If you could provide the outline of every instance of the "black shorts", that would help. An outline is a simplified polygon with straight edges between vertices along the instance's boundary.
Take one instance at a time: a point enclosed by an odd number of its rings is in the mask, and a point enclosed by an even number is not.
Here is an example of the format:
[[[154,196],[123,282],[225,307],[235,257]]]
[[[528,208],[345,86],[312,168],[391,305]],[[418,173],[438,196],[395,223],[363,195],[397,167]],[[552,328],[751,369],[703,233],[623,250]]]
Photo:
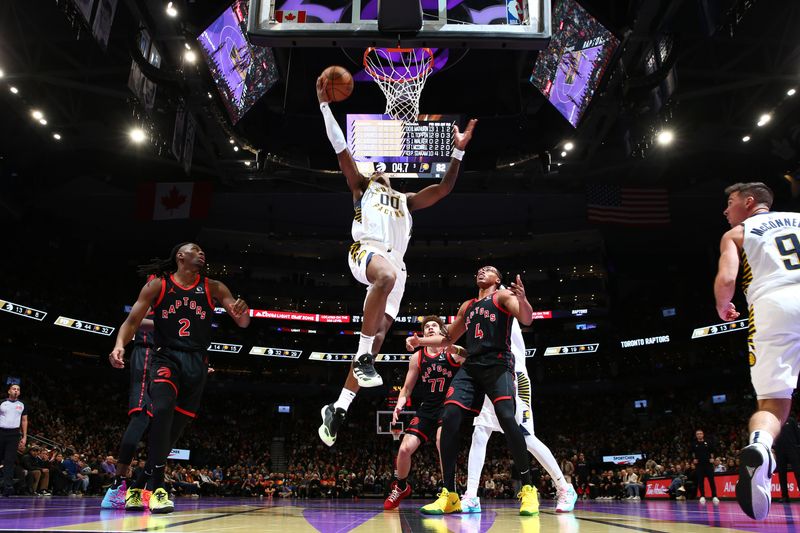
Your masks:
[[[202,395],[206,383],[208,371],[208,362],[207,355],[202,352],[188,352],[165,347],[160,347],[151,352],[152,358],[150,369],[151,384],[160,383],[167,383],[173,388],[177,396],[176,411],[190,417],[195,418],[201,403]]]
[[[475,366],[469,367],[463,364],[454,377],[447,392],[444,404],[454,404],[476,415],[480,413],[484,400],[484,396],[488,396],[493,403],[504,400],[514,400],[516,394],[515,377],[506,365],[484,366]]]
[[[130,362],[130,381],[129,394],[128,415],[142,411],[150,412],[150,400],[148,392],[149,378],[149,374],[148,370],[153,350],[145,345],[135,344],[131,353]]]
[[[431,439],[435,439],[437,431],[441,424],[442,408],[432,409],[426,409],[422,405],[407,427],[404,431],[417,437],[424,443],[428,442]]]

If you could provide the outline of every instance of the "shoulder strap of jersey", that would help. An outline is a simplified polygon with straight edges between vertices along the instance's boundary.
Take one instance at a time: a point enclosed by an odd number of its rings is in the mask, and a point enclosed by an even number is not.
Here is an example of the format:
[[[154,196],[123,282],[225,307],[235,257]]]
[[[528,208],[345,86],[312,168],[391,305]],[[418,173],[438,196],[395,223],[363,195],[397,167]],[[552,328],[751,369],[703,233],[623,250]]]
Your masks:
[[[511,313],[500,304],[498,298],[497,298],[499,291],[495,291],[492,295],[492,301],[495,306],[502,312],[507,315],[511,316]]]
[[[160,293],[155,303],[153,304],[152,309],[155,310],[160,304],[163,299],[166,289],[167,283],[166,278],[162,277],[160,278],[161,282],[161,286]]]

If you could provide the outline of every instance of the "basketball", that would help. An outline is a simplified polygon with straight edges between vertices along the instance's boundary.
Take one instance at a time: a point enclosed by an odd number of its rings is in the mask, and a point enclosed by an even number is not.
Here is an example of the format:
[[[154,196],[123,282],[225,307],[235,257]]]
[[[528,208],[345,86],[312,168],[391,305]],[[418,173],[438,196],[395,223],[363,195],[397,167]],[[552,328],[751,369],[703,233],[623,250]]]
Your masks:
[[[330,66],[323,71],[321,76],[328,80],[327,91],[327,95],[330,100],[336,102],[345,100],[351,95],[354,85],[353,79],[351,73],[343,67],[339,66]]]

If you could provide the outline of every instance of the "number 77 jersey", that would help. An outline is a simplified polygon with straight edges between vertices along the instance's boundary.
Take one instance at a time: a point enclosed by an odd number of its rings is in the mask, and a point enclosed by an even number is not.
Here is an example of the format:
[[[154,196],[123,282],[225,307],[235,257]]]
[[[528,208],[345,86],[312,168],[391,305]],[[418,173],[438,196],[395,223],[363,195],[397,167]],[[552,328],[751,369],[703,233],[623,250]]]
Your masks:
[[[800,285],[800,214],[789,212],[770,212],[752,216],[743,222],[744,232],[742,256],[742,287],[748,302],[751,304],[770,291],[789,285]]]
[[[413,396],[420,399],[420,407],[417,411],[433,412],[441,408],[451,381],[461,365],[455,361],[451,355],[442,350],[424,348],[419,351],[418,363],[419,377]]]

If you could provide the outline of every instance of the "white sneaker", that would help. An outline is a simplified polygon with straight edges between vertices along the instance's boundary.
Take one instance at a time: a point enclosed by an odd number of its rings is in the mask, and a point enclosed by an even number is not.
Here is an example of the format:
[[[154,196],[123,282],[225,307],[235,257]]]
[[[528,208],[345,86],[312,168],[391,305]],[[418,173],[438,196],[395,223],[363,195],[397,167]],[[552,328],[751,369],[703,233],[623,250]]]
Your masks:
[[[700,505],[701,504],[705,504],[706,502],[706,501],[705,497],[701,497],[699,500]]]
[[[572,484],[569,484],[565,489],[557,491],[557,498],[556,513],[568,513],[573,511],[578,496]]]
[[[712,499],[712,503],[715,504],[715,505],[720,503],[720,501],[717,497],[713,497]]]
[[[461,513],[481,513],[480,498],[476,497],[469,497],[463,496],[461,500]]]
[[[771,479],[775,464],[771,451],[762,443],[758,442],[747,446],[740,451],[739,479],[736,485],[736,498],[743,512],[755,520],[763,520],[768,514],[771,503]]]
[[[634,496],[633,500],[635,501],[639,501],[641,500],[640,496]]]

